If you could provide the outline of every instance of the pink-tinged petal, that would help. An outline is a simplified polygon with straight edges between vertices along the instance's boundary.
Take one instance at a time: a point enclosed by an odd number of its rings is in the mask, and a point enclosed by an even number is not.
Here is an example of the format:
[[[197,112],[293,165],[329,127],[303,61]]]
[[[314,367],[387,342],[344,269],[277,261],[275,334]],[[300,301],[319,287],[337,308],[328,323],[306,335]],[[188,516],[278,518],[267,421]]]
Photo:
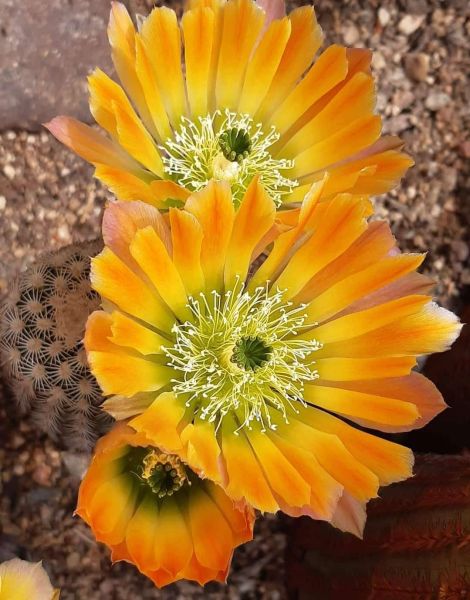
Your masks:
[[[419,416],[415,422],[409,425],[399,425],[383,424],[378,425],[375,421],[371,422],[367,418],[354,420],[361,425],[378,429],[385,432],[403,432],[424,427],[427,423],[444,410],[447,406],[440,392],[431,381],[419,373],[413,372],[409,376],[388,379],[363,381],[359,382],[348,382],[347,387],[352,390],[372,395],[381,395],[399,401],[404,399],[409,403],[414,404],[418,412]]]
[[[266,12],[265,29],[274,19],[282,19],[286,14],[286,9],[285,0],[257,0],[257,4]]]
[[[366,503],[356,499],[345,490],[339,501],[335,512],[331,521],[331,524],[342,531],[351,533],[356,536],[362,539],[367,516],[366,511]]]
[[[141,172],[139,165],[120,148],[117,144],[106,137],[89,126],[71,117],[65,116],[54,117],[50,122],[43,124],[58,140],[90,163],[101,163],[120,168],[137,174]]]
[[[129,247],[138,230],[150,226],[154,229],[169,252],[171,248],[171,241],[169,228],[160,212],[155,208],[146,203],[135,201],[137,202],[116,202],[108,204],[104,213],[102,229],[104,242],[117,256],[130,265],[134,265],[134,260],[130,253]]]

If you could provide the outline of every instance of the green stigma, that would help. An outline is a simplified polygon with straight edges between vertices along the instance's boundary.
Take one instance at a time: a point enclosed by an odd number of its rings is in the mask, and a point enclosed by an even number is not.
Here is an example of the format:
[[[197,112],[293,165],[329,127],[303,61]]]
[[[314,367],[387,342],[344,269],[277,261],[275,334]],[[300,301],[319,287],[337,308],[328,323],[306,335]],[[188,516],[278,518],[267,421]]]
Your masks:
[[[185,469],[178,457],[162,453],[155,449],[150,448],[143,460],[139,475],[142,481],[146,483],[153,493],[157,495],[159,499],[171,496],[182,488],[186,482],[189,482]]]
[[[230,161],[240,163],[241,161],[249,156],[252,147],[252,143],[249,134],[246,129],[238,129],[234,127],[221,133],[219,139],[219,145],[226,159]]]
[[[238,340],[234,348],[231,360],[241,368],[248,370],[248,369],[255,370],[268,362],[272,351],[271,347],[258,337],[244,337]]]

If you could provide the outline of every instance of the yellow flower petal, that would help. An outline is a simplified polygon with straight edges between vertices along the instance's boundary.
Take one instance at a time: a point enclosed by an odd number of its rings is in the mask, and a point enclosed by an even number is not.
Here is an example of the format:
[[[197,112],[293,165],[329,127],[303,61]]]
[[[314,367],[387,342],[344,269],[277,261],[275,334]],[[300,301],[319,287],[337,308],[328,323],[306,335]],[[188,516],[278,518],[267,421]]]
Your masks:
[[[157,83],[166,111],[173,126],[177,126],[182,116],[186,114],[186,99],[185,88],[181,64],[181,37],[175,13],[167,7],[154,8],[142,25],[141,32],[147,55],[151,58]]]
[[[412,475],[413,459],[412,451],[400,445],[359,430],[323,411],[318,410],[313,407],[302,409],[302,417],[307,423],[328,433],[336,435],[350,452],[378,476],[381,485],[385,485],[408,478]]]
[[[381,119],[377,116],[364,116],[349,124],[326,139],[311,146],[302,152],[296,157],[294,166],[291,173],[291,176],[300,178],[314,172],[333,164],[365,148],[371,144],[380,136],[381,128]]]
[[[140,81],[135,67],[136,59],[136,32],[134,26],[125,6],[118,2],[112,2],[110,16],[108,27],[108,37],[112,50],[112,55],[113,63],[123,86],[126,90],[144,123],[146,128],[154,135],[157,133],[153,122],[150,116],[149,107]]]
[[[357,337],[351,338],[346,341],[341,340],[327,345],[327,349],[320,352],[321,356],[331,355],[357,357],[405,355],[417,355],[445,351],[458,335],[462,326],[454,314],[432,303],[428,302],[421,310],[407,311],[401,318],[381,326],[379,320],[376,329],[370,330],[361,335],[359,330]]]
[[[180,320],[184,321],[190,317],[190,313],[187,307],[187,297],[183,282],[161,239],[152,227],[148,226],[137,231],[130,246],[131,254],[141,269],[148,277],[168,306]]]
[[[205,189],[189,197],[184,208],[198,219],[203,231],[203,238],[201,250],[201,262],[206,281],[206,290],[213,290],[220,289],[223,279],[225,260],[234,221],[235,213],[229,185],[225,182],[219,182],[211,181]]]
[[[234,285],[237,275],[242,282],[246,277],[255,248],[259,242],[273,226],[276,214],[275,205],[266,193],[259,181],[257,176],[251,182],[235,216],[232,233],[227,251],[224,279],[227,288]]]
[[[246,66],[264,21],[264,13],[252,0],[232,0],[223,6],[223,25],[217,71],[216,85],[215,89],[217,107],[236,109],[240,98]]]
[[[91,278],[93,287],[102,296],[130,315],[137,317],[163,331],[169,331],[173,323],[170,313],[162,304],[160,300],[147,283],[141,279],[120,259],[107,247],[100,254],[92,260]],[[139,302],[135,303],[138,297]],[[122,285],[125,280],[125,286]]]
[[[347,83],[319,113],[302,125],[300,129],[287,143],[282,149],[282,154],[295,157],[311,146],[328,138],[344,127],[362,117],[373,112],[375,100],[375,89],[372,77],[363,73],[358,73],[351,79]]]
[[[356,498],[360,500],[367,501],[377,495],[379,484],[377,476],[350,453],[340,439],[335,435],[329,434],[304,424],[295,418],[290,418],[289,424],[279,422],[279,436],[285,437],[289,442],[311,452],[326,472]]]
[[[189,519],[191,534],[193,539],[195,555],[199,562],[204,566],[222,570],[227,568],[229,559],[233,547],[231,543],[232,536],[230,528],[227,522],[210,496],[201,489],[197,489],[191,492],[191,496],[189,504]],[[213,534],[214,531],[218,533],[215,537]]]
[[[193,554],[193,542],[189,528],[182,513],[176,502],[170,500],[163,503],[159,511],[157,529],[155,538],[154,549],[156,557],[156,561],[164,570],[168,572],[172,579],[176,577],[188,564]],[[212,533],[208,534],[213,537]],[[213,566],[212,562],[208,563]]]
[[[349,418],[354,421],[356,417],[377,424],[387,424],[393,426],[406,426],[414,424],[420,415],[415,405],[407,401],[387,398],[385,390],[377,395],[342,388],[337,386],[347,386],[346,382],[340,382],[336,383],[330,382],[330,385],[307,385],[304,390],[304,399],[314,405]]]
[[[48,576],[45,570],[42,566],[41,562],[35,563],[28,562],[18,558],[14,558],[0,564],[0,599],[5,600],[58,600],[59,596],[59,591],[53,589]]]
[[[143,433],[156,445],[158,445],[170,451],[179,451],[182,446],[181,438],[178,432],[182,427],[183,420],[185,413],[185,409],[173,394],[169,393],[162,393],[156,399],[146,410],[145,412],[131,420],[129,425],[137,431]]]
[[[221,481],[220,459],[221,453],[219,446],[216,440],[214,425],[211,423],[197,422],[194,424],[189,424],[183,431],[181,437],[182,443],[187,446],[186,452],[187,460],[198,473],[201,477],[208,478],[218,483]]]
[[[301,506],[308,505],[310,498],[310,488],[308,484],[269,438],[269,437],[259,430],[248,431],[247,436],[250,443],[264,472],[266,478],[273,492],[285,502],[288,506]]]
[[[119,200],[128,201],[135,201],[140,200],[157,207],[161,207],[162,203],[158,201],[150,186],[140,178],[127,171],[106,165],[96,164],[94,176],[105,184]]]
[[[314,275],[336,258],[352,244],[367,228],[366,217],[369,210],[368,202],[361,202],[356,198],[346,195],[341,195],[324,204],[326,208],[319,219],[316,229],[313,234],[292,257],[286,267],[277,279],[276,284],[279,288],[288,290],[285,298],[290,299],[296,296]]]
[[[118,311],[111,312],[111,324],[110,326],[112,334],[109,339],[113,344],[134,349],[144,355],[148,355],[161,353],[161,346],[168,344],[168,340],[151,329]]]
[[[351,313],[330,321],[312,330],[306,336],[308,337],[315,332],[315,336],[322,340],[322,344],[328,344],[358,336],[418,312],[429,302],[429,298],[425,296],[413,295],[382,303],[365,310]]]
[[[322,43],[323,35],[317,22],[313,6],[302,6],[292,11],[288,17],[291,23],[291,33],[287,44],[269,90],[255,118],[263,121],[274,111],[311,64],[313,57]]]
[[[181,24],[184,38],[184,43],[186,74],[186,83],[190,110],[193,117],[206,115],[209,110],[209,100],[211,85],[211,67],[213,58],[216,16],[211,8],[202,6],[188,11],[183,15]]]
[[[291,21],[286,17],[282,19],[271,23],[263,35],[249,61],[237,110],[241,113],[255,114],[258,109],[270,86],[274,76],[279,66],[281,59],[291,34]]]
[[[158,137],[161,142],[170,137],[172,132],[168,116],[164,105],[162,93],[159,88],[158,81],[156,76],[146,47],[140,34],[136,34],[135,39],[135,70],[143,92],[153,126]]]
[[[145,569],[152,571],[159,567],[159,562],[154,550],[158,533],[159,520],[158,516],[159,510],[151,495],[146,495],[140,504],[129,522],[126,533],[126,543],[128,551],[132,559],[141,571]]]
[[[145,128],[142,123],[133,110],[128,107],[124,107],[119,103],[112,101],[111,104],[116,123],[116,129],[119,141],[129,154],[157,176],[163,176],[163,164],[159,152],[153,139]]]
[[[383,357],[364,358],[341,358],[333,357],[316,359],[314,366],[322,380],[341,381],[345,381],[367,379],[377,379],[389,377],[399,377],[408,374],[412,368],[416,365],[416,360],[412,357]]]
[[[345,308],[355,300],[370,293],[403,276],[415,269],[422,263],[424,256],[417,254],[405,254],[397,256],[387,257],[356,273],[346,277],[312,300],[307,307],[306,311],[312,321],[321,322],[333,316]]]
[[[135,357],[125,352],[119,354],[90,350],[88,354],[88,360],[92,371],[105,395],[118,394],[129,397],[141,391],[156,391],[168,385],[174,372],[171,368],[164,366],[153,361]]]
[[[233,428],[231,433],[227,432],[222,438],[222,445],[223,455],[227,468],[228,482],[225,488],[228,494],[236,500],[246,499],[247,502],[255,506],[261,511],[276,512],[279,507],[266,480],[261,467],[243,431],[237,436]]]
[[[173,261],[177,269],[184,284],[187,294],[194,296],[205,288],[205,280],[201,265],[201,252],[203,237],[203,231],[201,226],[195,217],[189,212],[171,208],[169,213],[171,226],[173,253]]]
[[[387,223],[382,221],[376,221],[369,224],[367,230],[349,248],[312,278],[295,299],[299,302],[308,302],[332,286],[348,276],[361,271],[386,256],[395,245],[395,240]]]
[[[311,105],[344,79],[347,73],[347,67],[346,48],[334,45],[323,52],[313,65],[306,75],[281,104],[269,120],[269,124],[274,125],[281,134],[285,133],[308,109]]]
[[[308,515],[316,519],[330,521],[335,513],[337,503],[343,492],[343,486],[336,481],[318,462],[313,454],[289,442],[284,438],[274,433],[270,433],[269,437],[290,463],[310,486],[310,498],[305,506],[299,507],[297,503],[287,504],[284,499],[281,509],[292,516]]]

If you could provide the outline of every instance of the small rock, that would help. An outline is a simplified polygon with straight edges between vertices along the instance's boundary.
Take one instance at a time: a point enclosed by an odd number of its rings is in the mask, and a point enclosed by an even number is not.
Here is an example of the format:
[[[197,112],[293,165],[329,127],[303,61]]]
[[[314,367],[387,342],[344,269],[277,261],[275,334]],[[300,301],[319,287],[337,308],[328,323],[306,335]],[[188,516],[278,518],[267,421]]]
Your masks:
[[[99,587],[100,592],[106,596],[112,592],[114,588],[113,583],[113,582],[109,580],[106,580],[102,581]]]
[[[375,69],[380,70],[384,69],[386,66],[386,62],[382,53],[378,51],[377,51],[373,53],[372,58],[372,64]]]
[[[358,29],[355,25],[351,24],[347,25],[343,33],[343,37],[344,41],[347,46],[352,46],[358,42],[360,38],[360,33]]]
[[[449,192],[454,190],[457,186],[458,174],[457,169],[453,167],[445,167],[442,173],[442,177],[443,189]]]
[[[444,259],[441,257],[434,261],[434,268],[439,271],[440,269],[441,271],[444,266]]]
[[[404,65],[407,76],[412,80],[420,82],[426,80],[428,74],[430,61],[429,56],[423,53],[413,53],[405,56]]]
[[[468,244],[462,240],[456,240],[452,242],[451,241],[451,245],[458,258],[462,263],[466,261],[469,255],[470,251]]]
[[[70,237],[70,232],[68,227],[67,224],[63,224],[59,226],[58,231],[58,238],[64,241],[69,241],[71,236]]]
[[[416,14],[420,15],[425,14],[431,11],[433,5],[427,0],[406,0],[405,7],[406,11],[410,14]]]
[[[464,285],[470,285],[470,269],[464,269],[462,272],[461,280]]]
[[[410,119],[409,115],[405,114],[400,114],[390,119],[388,126],[390,132],[395,134],[400,133],[410,127]]]
[[[42,503],[40,507],[39,511],[42,522],[45,524],[50,522],[52,514],[52,509],[46,503]]]
[[[52,484],[51,480],[52,470],[50,466],[44,463],[37,465],[34,470],[32,476],[33,481],[42,486],[48,487]]]
[[[447,211],[451,212],[455,212],[456,210],[456,208],[455,203],[453,198],[450,198],[446,200],[444,204],[444,209]]]
[[[398,109],[398,113],[408,108],[412,105],[416,98],[412,91],[400,91],[393,95],[393,101]]]
[[[25,472],[25,469],[23,465],[19,464],[15,464],[13,468],[13,473],[18,476],[23,476]]]
[[[17,433],[14,433],[12,437],[10,444],[13,449],[16,450],[20,448],[25,442],[25,438],[21,435]]]
[[[459,149],[462,155],[466,158],[470,158],[470,141],[466,141],[461,144],[460,143]],[[0,198],[1,200],[1,196]]]
[[[5,196],[1,195],[0,196],[0,211],[3,211],[5,209],[6,205],[6,200]]]
[[[73,552],[67,556],[66,563],[68,568],[72,570],[72,569],[76,569],[80,564],[80,554],[77,552]]]
[[[381,26],[384,27],[390,22],[390,14],[386,8],[382,7],[378,9],[378,20]]]
[[[424,15],[412,15],[408,14],[401,19],[398,26],[399,31],[405,35],[408,36],[415,32],[422,24],[424,20]]]
[[[428,96],[425,101],[425,105],[427,109],[434,112],[446,106],[450,103],[451,99],[447,93],[441,92],[431,92]]]
[[[13,180],[14,179],[16,175],[16,171],[14,167],[12,165],[8,164],[6,164],[3,168],[3,172],[5,175],[9,180]]]

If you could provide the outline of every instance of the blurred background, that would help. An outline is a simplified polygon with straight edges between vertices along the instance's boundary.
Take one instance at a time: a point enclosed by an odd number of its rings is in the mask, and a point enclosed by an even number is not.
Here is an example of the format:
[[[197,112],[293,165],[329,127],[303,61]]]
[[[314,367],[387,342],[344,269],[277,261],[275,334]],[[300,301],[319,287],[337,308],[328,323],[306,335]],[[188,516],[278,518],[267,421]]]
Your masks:
[[[376,200],[377,216],[389,219],[401,249],[428,253],[423,270],[437,279],[436,296],[441,304],[469,317],[470,262],[469,258],[470,220],[470,84],[470,5],[467,0],[320,0],[314,5],[328,45],[335,42],[351,46],[367,47],[374,51],[373,67],[377,80],[377,109],[384,119],[384,131],[401,136],[416,165],[397,189]],[[109,195],[92,176],[92,169],[53,139],[40,125],[60,113],[90,121],[87,103],[86,76],[96,65],[111,73],[106,28],[110,5],[109,0],[24,0],[0,0],[0,298],[6,291],[14,272],[35,260],[41,252],[98,236],[102,208]],[[262,598],[278,600],[299,595],[291,582],[286,589],[285,551],[290,529],[289,520],[275,517],[258,520],[256,541],[236,551],[228,586],[210,585],[203,590],[189,583],[179,583],[159,593],[129,565],[110,566],[107,551],[95,543],[85,524],[72,516],[78,482],[87,457],[57,445],[38,432],[27,418],[20,418],[5,384],[0,382],[1,495],[0,502],[0,562],[16,554],[29,560],[43,559],[55,586],[61,587],[63,600],[89,598],[129,599],[134,598]],[[413,441],[417,449],[454,452],[469,444],[470,411],[462,408],[470,364],[468,340],[427,368],[430,376],[442,387],[448,404],[457,404],[455,411],[426,435]],[[133,13],[146,14],[154,4],[148,0],[128,0],[124,2]],[[182,10],[179,3],[167,2],[169,6]]]

